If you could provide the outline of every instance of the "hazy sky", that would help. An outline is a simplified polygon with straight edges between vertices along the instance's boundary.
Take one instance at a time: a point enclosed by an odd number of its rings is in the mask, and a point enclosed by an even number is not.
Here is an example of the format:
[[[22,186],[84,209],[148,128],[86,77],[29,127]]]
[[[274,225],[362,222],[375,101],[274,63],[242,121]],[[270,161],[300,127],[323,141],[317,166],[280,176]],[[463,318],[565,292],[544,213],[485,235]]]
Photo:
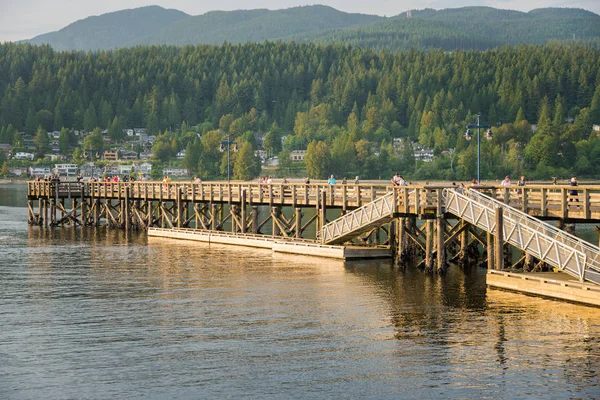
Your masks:
[[[135,8],[153,4],[168,8],[178,9],[191,15],[199,15],[212,10],[254,9],[259,8],[278,9],[311,4],[325,4],[342,11],[370,14],[393,16],[411,9],[433,8],[438,9],[478,5],[523,11],[545,7],[567,7],[582,8],[600,15],[600,0],[402,0],[326,0],[311,2],[300,0],[256,0],[251,2],[239,0],[222,0],[218,2],[198,0],[98,0],[94,1],[84,0],[0,0],[0,42],[28,39],[40,34],[58,30],[75,21],[86,17],[129,8]]]

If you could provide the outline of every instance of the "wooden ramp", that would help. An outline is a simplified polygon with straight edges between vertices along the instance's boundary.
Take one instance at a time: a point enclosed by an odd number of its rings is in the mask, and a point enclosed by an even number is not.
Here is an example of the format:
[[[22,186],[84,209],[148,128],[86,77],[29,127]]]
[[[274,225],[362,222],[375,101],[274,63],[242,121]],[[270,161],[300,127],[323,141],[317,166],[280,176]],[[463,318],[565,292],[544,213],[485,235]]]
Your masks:
[[[396,201],[396,192],[391,192],[361,207],[356,209],[333,221],[325,225],[319,233],[317,240],[323,244],[341,244],[359,235],[385,223],[390,222],[394,217]]]
[[[587,281],[596,284],[600,284],[600,248],[544,222],[531,217],[524,213],[501,202],[474,190],[468,190],[464,194],[452,189],[443,189],[445,210],[487,232],[497,235],[498,231],[496,213],[502,211],[502,222],[503,241],[512,245],[548,264],[576,278],[582,282]]]

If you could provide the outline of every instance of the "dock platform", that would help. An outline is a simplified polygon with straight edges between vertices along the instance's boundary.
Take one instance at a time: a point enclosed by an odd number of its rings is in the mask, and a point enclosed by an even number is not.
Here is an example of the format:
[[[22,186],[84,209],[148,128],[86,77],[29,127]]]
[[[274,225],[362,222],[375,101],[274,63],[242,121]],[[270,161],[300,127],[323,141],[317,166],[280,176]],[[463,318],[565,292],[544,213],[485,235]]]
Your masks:
[[[598,285],[579,282],[567,274],[559,272],[531,273],[517,273],[495,270],[489,270],[486,277],[486,282],[488,287],[495,288],[560,300],[600,307],[600,288]]]
[[[297,239],[287,240],[273,236],[249,234],[237,234],[219,231],[215,231],[179,228],[168,229],[162,228],[148,228],[148,237],[155,237],[195,241],[210,243],[231,245],[270,249],[275,253],[281,253],[303,255],[346,260],[355,259],[384,258],[391,258],[391,252],[389,248],[383,247],[350,246],[336,245],[323,245],[310,240],[301,240]]]

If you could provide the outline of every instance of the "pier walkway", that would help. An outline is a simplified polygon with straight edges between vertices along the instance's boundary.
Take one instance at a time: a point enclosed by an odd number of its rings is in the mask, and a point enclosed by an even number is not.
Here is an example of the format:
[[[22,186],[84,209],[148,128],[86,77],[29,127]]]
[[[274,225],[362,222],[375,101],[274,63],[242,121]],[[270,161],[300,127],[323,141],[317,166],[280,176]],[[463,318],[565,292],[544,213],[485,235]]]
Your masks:
[[[533,272],[553,269],[563,271],[581,282],[600,286],[600,248],[564,231],[582,223],[600,223],[600,186],[577,186],[577,194],[572,194],[573,187],[566,185],[530,185],[523,187],[478,186],[465,190],[449,185],[416,185],[397,187],[386,184],[337,185],[321,184],[263,184],[244,182],[163,183],[159,182],[84,182],[28,182],[28,218],[31,225],[62,226],[106,226],[111,228],[148,230],[149,235],[248,246],[264,246],[273,250],[342,258],[392,256],[400,266],[412,261],[429,272],[444,272],[450,260],[462,266],[477,265],[482,254],[486,257],[488,270]],[[512,280],[512,275],[497,279],[500,283]],[[545,288],[539,292],[545,296],[554,289]],[[521,251],[519,256],[511,248]],[[556,226],[547,223],[555,220]]]

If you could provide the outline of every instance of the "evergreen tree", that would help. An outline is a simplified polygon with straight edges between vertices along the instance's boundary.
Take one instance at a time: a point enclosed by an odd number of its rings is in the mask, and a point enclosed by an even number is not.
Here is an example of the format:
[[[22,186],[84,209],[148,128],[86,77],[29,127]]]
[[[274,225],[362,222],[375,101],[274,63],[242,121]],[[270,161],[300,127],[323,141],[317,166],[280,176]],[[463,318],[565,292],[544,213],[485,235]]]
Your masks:
[[[83,127],[85,131],[90,132],[94,130],[94,128],[99,127],[98,123],[97,116],[95,109],[95,108],[92,102],[91,101],[85,113],[83,123]]]
[[[10,173],[7,161],[4,161],[0,170],[0,176],[7,177],[11,174]]]
[[[118,116],[115,116],[112,122],[108,131],[108,134],[111,139],[116,140],[122,139],[124,135],[123,134],[123,130]]]
[[[43,129],[41,125],[37,129],[36,137],[35,135],[34,141],[39,158],[43,158],[44,154],[49,150],[49,146],[50,142],[47,132]]]
[[[241,145],[239,150],[235,158],[235,162],[233,166],[233,178],[239,180],[249,180],[257,176],[261,170],[261,163],[260,158],[255,155],[252,145],[249,143],[244,141]]]

